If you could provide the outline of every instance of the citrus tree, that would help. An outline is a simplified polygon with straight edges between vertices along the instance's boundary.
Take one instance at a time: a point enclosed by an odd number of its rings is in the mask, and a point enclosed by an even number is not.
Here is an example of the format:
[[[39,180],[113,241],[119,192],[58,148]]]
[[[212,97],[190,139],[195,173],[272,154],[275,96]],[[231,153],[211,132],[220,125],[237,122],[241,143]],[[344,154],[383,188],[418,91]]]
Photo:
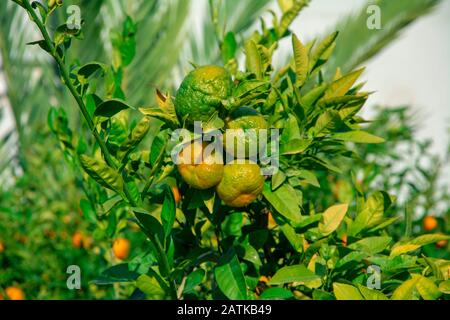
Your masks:
[[[124,73],[135,57],[135,37],[138,27],[130,17],[125,20],[122,30],[113,43],[113,63],[68,61],[72,41],[83,38],[83,28],[64,23],[51,33],[46,25],[61,3],[49,0],[48,6],[26,0],[13,0],[26,11],[43,38],[29,44],[37,45],[54,59],[63,83],[76,102],[83,121],[81,129],[74,131],[63,108],[52,108],[48,115],[48,126],[58,138],[67,163],[77,174],[77,180],[84,194],[79,205],[84,218],[95,226],[90,235],[99,244],[115,238],[109,268],[99,271],[92,284],[120,286],[120,297],[144,297],[152,299],[416,299],[447,299],[450,291],[449,261],[418,254],[423,246],[450,239],[445,233],[433,233],[399,239],[386,231],[399,218],[389,211],[397,199],[383,190],[364,191],[354,175],[350,180],[353,198],[325,206],[316,196],[321,187],[320,176],[340,174],[348,160],[358,156],[347,144],[382,144],[384,139],[363,130],[364,119],[357,116],[369,95],[358,80],[364,68],[343,73],[338,68],[330,78],[323,71],[336,46],[337,32],[305,44],[288,28],[308,1],[281,1],[281,17],[274,14],[271,26],[263,22],[259,30],[243,41],[244,65],[239,58],[241,50],[236,34],[217,32],[223,65],[193,66],[175,94],[160,88],[155,94],[156,106],[131,106],[123,89]],[[203,132],[241,128],[238,139],[244,142],[244,159],[226,148],[235,144],[224,142],[228,163],[212,163],[202,156],[208,147],[194,130],[196,121],[201,121]],[[277,171],[264,175],[260,174],[268,163],[247,159],[249,148],[263,138],[250,139],[245,130],[279,129]],[[148,239],[141,254],[128,261],[129,242],[122,236],[137,226]],[[282,68],[274,69],[272,59],[281,39],[290,38],[292,45],[292,59]],[[180,151],[181,162],[175,162],[171,153],[180,144],[171,137],[181,129],[190,132]],[[76,244],[87,242],[86,236],[78,235],[72,241]]]

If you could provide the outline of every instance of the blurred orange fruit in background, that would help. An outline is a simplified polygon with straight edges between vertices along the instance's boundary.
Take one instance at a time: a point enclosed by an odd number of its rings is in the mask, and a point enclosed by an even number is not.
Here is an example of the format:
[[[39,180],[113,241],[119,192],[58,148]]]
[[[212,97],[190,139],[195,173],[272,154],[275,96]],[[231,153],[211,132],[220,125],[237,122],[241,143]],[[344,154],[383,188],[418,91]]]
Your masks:
[[[434,230],[438,225],[437,219],[435,217],[431,216],[426,216],[423,220],[423,226],[424,230],[429,231]]]
[[[130,250],[130,241],[124,238],[119,238],[114,241],[113,246],[113,252],[116,258],[122,260],[127,258],[129,254]]]
[[[24,292],[20,288],[12,286],[5,289],[5,292],[7,296],[10,300],[24,300],[25,298]]]

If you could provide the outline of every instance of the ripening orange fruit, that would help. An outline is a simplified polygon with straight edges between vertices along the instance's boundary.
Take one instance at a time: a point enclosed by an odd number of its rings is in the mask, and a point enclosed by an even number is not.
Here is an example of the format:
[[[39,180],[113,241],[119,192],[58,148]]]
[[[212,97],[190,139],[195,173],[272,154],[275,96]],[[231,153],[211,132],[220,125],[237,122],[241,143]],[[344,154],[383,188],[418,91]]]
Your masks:
[[[275,228],[277,225],[277,224],[271,212],[269,212],[268,215],[268,228],[271,229]]]
[[[83,248],[87,250],[88,248],[89,250],[93,242],[93,238],[90,236],[84,236],[82,240],[82,244]]]
[[[266,283],[266,285],[269,281],[269,279],[265,276],[264,275],[260,277],[258,281],[261,282]]]
[[[436,243],[436,247],[441,248],[447,247],[448,241],[446,240],[441,240],[437,242]]]
[[[113,252],[115,256],[116,257],[121,260],[123,260],[127,258],[129,254],[130,250],[130,241],[124,238],[119,238],[114,241],[113,246]]]
[[[341,238],[341,239],[342,244],[345,248],[347,244],[347,236],[345,233]]]
[[[181,197],[178,187],[175,185],[171,187],[174,198],[176,204],[179,204],[180,200],[181,202]]]
[[[72,243],[74,247],[79,248],[81,247],[83,239],[83,234],[82,236],[81,232],[78,231],[74,233],[72,237]]]
[[[5,289],[5,292],[7,296],[10,300],[24,300],[25,298],[25,296],[23,292],[20,288],[12,286]]]
[[[3,241],[0,240],[0,255],[3,251],[4,253],[5,247],[5,246],[3,242]]]
[[[429,231],[433,230],[438,226],[438,222],[436,218],[432,216],[426,216],[423,220],[423,226],[424,230]]]

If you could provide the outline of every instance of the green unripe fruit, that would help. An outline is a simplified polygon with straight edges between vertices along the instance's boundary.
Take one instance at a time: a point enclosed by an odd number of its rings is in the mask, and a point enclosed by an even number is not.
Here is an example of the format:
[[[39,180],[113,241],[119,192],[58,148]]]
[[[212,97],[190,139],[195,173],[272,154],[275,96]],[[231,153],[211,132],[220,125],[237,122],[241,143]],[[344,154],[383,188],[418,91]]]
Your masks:
[[[189,125],[193,125],[195,121],[207,122],[217,110],[220,116],[226,113],[221,101],[226,100],[231,94],[232,88],[232,81],[231,76],[227,70],[221,67],[209,65],[197,68],[191,72],[186,76],[177,92],[175,100],[175,109],[180,121]]]

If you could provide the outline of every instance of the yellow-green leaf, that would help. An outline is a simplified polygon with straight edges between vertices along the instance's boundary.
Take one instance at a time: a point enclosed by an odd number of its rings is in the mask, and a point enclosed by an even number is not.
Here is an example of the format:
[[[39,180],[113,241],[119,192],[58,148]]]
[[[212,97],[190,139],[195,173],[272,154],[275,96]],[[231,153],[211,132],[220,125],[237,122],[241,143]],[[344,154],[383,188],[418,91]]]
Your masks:
[[[433,243],[444,240],[448,240],[450,239],[450,235],[448,235],[436,233],[437,234],[427,234],[419,236],[416,238],[408,242],[408,243],[420,245],[421,246]]]
[[[278,31],[278,36],[282,37],[288,29],[289,27],[300,12],[307,4],[309,2],[306,0],[294,0],[293,3],[286,12],[283,13]]]
[[[114,190],[121,193],[123,189],[123,181],[120,175],[113,169],[107,165],[104,161],[89,157],[85,155],[80,155],[79,157],[81,165],[88,175],[100,184],[107,188]]]
[[[348,209],[348,204],[341,204],[339,205],[335,205],[329,208],[324,212],[322,216],[322,220],[319,222],[318,229],[321,234],[325,236],[330,234],[337,229],[345,216]]]
[[[367,253],[371,255],[378,253],[384,250],[389,244],[392,240],[392,238],[387,236],[377,236],[373,237],[370,237],[362,239],[356,242],[349,245],[348,248],[354,250],[361,251]]]
[[[416,285],[419,279],[416,278],[412,278],[404,282],[394,291],[392,296],[391,299],[394,300],[417,300],[419,299],[418,294],[416,287]]]
[[[292,42],[294,54],[295,67],[296,77],[296,86],[298,87],[302,86],[305,82],[307,78],[309,66],[309,62],[308,51],[307,49],[301,42],[294,33],[292,36]]]
[[[355,287],[354,286],[340,283],[333,283],[333,291],[335,296],[337,300],[364,300],[364,298],[361,294],[359,290]]]
[[[318,61],[325,55],[326,55],[328,49],[333,45],[335,40],[338,35],[338,32],[335,32],[323,39],[321,43],[319,43],[313,52],[313,53],[310,60],[310,71],[313,71],[316,66]]]
[[[370,289],[362,285],[358,284],[358,288],[365,300],[389,300],[382,292],[375,289]]]
[[[255,74],[257,79],[262,79],[262,62],[259,50],[258,51],[257,45],[253,40],[249,40],[246,44],[245,47],[246,59],[246,63],[247,69],[251,72]]]
[[[324,97],[325,99],[330,98],[344,96],[352,87],[365,69],[366,68],[361,68],[346,75],[332,82],[325,92],[325,96]]]
[[[165,297],[165,292],[161,287],[156,279],[147,275],[144,274],[140,276],[139,277],[136,282],[136,287],[146,294],[147,298],[156,299],[164,299]]]
[[[418,279],[416,286],[417,290],[424,300],[434,300],[438,299],[441,295],[442,293],[433,281],[421,275],[415,274],[411,276]]]
[[[406,253],[410,251],[416,250],[421,247],[420,245],[408,244],[402,244],[404,245],[399,245],[394,247],[391,251],[390,256],[393,257],[397,256],[401,254]]]
[[[446,240],[450,239],[450,236],[442,234],[425,234],[427,235],[422,235],[416,238],[406,242],[399,242],[394,245],[391,251],[390,256],[396,256],[410,251],[415,250],[425,245],[437,242],[442,240]]]
[[[439,285],[439,289],[442,293],[446,294],[450,294],[450,280],[445,280],[447,281],[442,281]]]
[[[359,143],[376,144],[386,142],[383,138],[376,136],[364,131],[356,130],[358,131],[352,131],[340,133],[333,134],[333,138],[340,140],[353,142],[355,143]]]
[[[272,278],[269,283],[271,285],[276,285],[295,282],[303,282],[312,281],[320,278],[310,270],[303,265],[294,265],[292,266],[287,266],[282,268],[278,270]]]

